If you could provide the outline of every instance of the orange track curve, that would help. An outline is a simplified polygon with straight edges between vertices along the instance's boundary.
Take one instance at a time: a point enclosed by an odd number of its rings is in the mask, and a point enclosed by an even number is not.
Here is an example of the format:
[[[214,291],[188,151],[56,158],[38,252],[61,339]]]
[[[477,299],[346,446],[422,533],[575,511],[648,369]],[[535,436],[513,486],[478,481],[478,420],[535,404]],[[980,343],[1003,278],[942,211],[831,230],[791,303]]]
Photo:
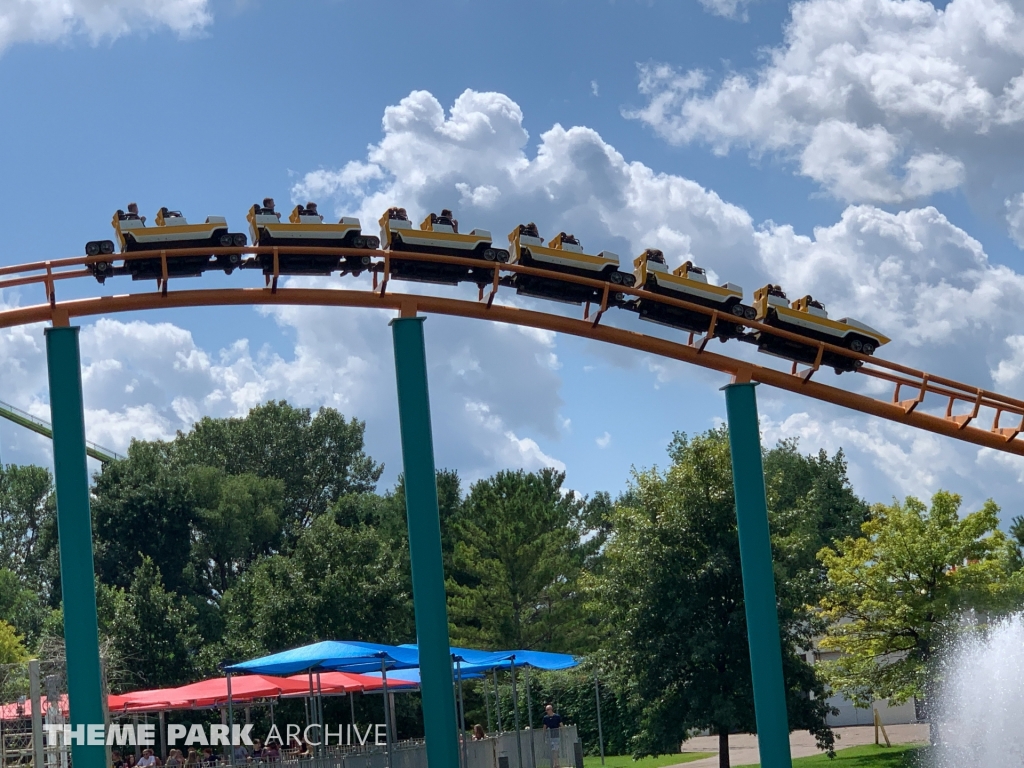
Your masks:
[[[384,261],[374,265],[374,290],[348,290],[277,287],[277,277],[267,277],[267,287],[184,290],[168,290],[168,280],[157,281],[161,290],[154,292],[56,301],[56,281],[93,277],[86,267],[91,262],[126,258],[122,255],[73,258],[0,268],[0,289],[37,283],[44,286],[48,303],[0,311],[0,328],[49,321],[64,326],[73,318],[150,309],[242,305],[305,305],[373,308],[397,311],[406,317],[421,312],[501,322],[588,338],[673,359],[729,374],[735,381],[753,381],[927,431],[1009,453],[1024,455],[1024,440],[1017,437],[1024,429],[1024,401],[916,370],[884,359],[868,357],[826,344],[817,344],[818,348],[860,360],[864,364],[858,372],[894,385],[891,402],[811,380],[817,365],[798,373],[796,364],[789,373],[704,350],[707,337],[680,343],[600,324],[608,302],[607,283],[565,275],[566,280],[605,290],[602,306],[592,313],[589,304],[582,319],[492,304],[500,273],[546,274],[539,270],[507,264],[484,264],[495,273],[489,297],[481,287],[481,301],[387,292],[388,279],[377,285],[377,273],[389,274],[389,253],[368,252]],[[176,255],[273,253],[276,267],[279,254],[320,252],[326,255],[368,255],[366,250],[303,248],[247,248],[135,253],[127,258],[160,258],[165,264]],[[615,291],[692,309],[708,315],[710,327],[717,319],[713,310],[656,294],[614,286]],[[482,266],[476,260],[402,252],[402,259]],[[929,395],[947,400],[944,417],[919,408]],[[993,415],[991,428],[974,426],[983,410]],[[751,329],[768,329],[757,322],[745,322]],[[1011,417],[1013,426],[999,424],[1005,415]],[[787,332],[771,328],[772,333],[791,337]],[[900,401],[901,391],[913,396]]]

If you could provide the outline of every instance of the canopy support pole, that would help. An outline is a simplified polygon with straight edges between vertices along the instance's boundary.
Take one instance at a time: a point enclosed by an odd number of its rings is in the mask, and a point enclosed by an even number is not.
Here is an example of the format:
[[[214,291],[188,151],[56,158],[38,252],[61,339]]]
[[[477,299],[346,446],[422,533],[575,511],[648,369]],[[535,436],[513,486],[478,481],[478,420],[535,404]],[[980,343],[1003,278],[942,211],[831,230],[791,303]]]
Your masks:
[[[390,768],[391,764],[391,748],[392,738],[391,734],[392,724],[390,714],[389,697],[388,692],[387,677],[386,660],[382,655],[381,660],[382,686],[382,696],[384,709],[385,725],[385,744],[386,766]]]
[[[523,768],[521,734],[518,705],[518,697],[516,683],[516,668],[514,656],[511,660],[511,682],[513,705],[513,718],[516,735],[518,762],[518,768]]]
[[[599,740],[599,747],[601,759],[601,764],[605,765],[605,756],[603,742],[603,732],[600,705],[600,693],[598,675],[596,667],[594,673],[595,695],[596,714]]]
[[[532,703],[530,687],[530,668],[528,664],[523,667],[524,673],[524,678],[526,690],[527,716],[528,727],[531,731],[530,738],[531,750],[532,768],[537,768],[536,749],[535,740],[533,732],[532,715]]]
[[[756,398],[753,382],[727,384],[725,390],[742,576],[760,761],[763,768],[792,768],[776,596]]]
[[[158,727],[159,747],[160,751],[159,756],[161,761],[165,761],[167,756],[166,733],[166,712],[162,709],[158,714]]]
[[[354,692],[348,692],[347,694],[349,697],[350,702],[350,706],[351,722],[353,726],[356,724],[356,719],[354,699]]]
[[[320,735],[315,750],[318,756],[322,753],[325,740],[325,736],[322,687],[320,673],[318,671],[316,677],[317,699],[317,721],[320,727],[319,730]]]
[[[490,697],[488,691],[488,682],[486,678],[486,671],[485,674],[482,689],[485,701],[486,714],[487,720],[487,733],[493,733],[493,724],[490,701]]]
[[[65,325],[45,329],[53,446],[54,472],[63,609],[67,679],[71,725],[105,724],[98,634],[90,495],[87,462],[78,327],[70,327]],[[74,743],[71,747],[74,768],[105,768],[107,760],[105,746]]]
[[[466,728],[465,709],[463,689],[463,682],[461,666],[461,659],[456,659],[459,712],[459,732],[461,739],[461,755],[463,768],[468,768],[468,750],[466,734]]]
[[[501,712],[500,696],[498,682],[498,672],[497,668],[492,669],[494,684],[495,704],[495,708],[498,728],[499,733],[503,732],[503,728]]]
[[[309,689],[309,695],[306,699],[306,726],[308,727],[313,724],[315,717],[315,705],[314,696],[313,673],[312,668],[307,670]]]
[[[226,674],[227,706],[228,710],[229,743],[230,765],[235,766],[234,745],[233,741],[230,737],[234,723],[233,714],[232,687],[231,676],[229,670]],[[161,722],[161,740],[163,737],[163,730]],[[163,714],[161,711],[161,721],[163,720]]]
[[[423,326],[424,318],[405,316],[392,320],[399,417],[404,473],[414,609],[420,660],[422,703],[428,765],[432,768],[451,768],[458,763],[458,746],[451,676],[451,657],[436,481],[436,471],[433,450]]]

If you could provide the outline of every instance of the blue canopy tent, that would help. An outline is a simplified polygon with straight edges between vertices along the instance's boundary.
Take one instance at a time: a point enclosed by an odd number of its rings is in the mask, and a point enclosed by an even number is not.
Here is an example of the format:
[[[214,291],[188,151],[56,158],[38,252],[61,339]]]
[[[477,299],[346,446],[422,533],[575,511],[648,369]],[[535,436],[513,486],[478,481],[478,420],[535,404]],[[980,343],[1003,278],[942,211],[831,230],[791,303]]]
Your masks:
[[[380,670],[383,692],[387,759],[390,766],[392,724],[390,698],[387,686],[387,670],[419,668],[418,651],[380,644],[358,642],[323,641],[224,667],[228,673],[251,673],[284,675],[306,672],[310,675],[310,692],[313,697],[313,671],[341,671],[365,673]]]
[[[416,643],[397,646],[356,641],[323,641],[224,667],[228,673],[243,673],[285,675],[306,672],[310,675],[312,696],[312,675],[314,671],[346,671],[379,676],[383,682],[388,758],[390,764],[391,719],[387,683],[389,670],[394,678],[419,682],[419,655]],[[528,719],[529,727],[533,727],[529,683],[529,668],[548,671],[563,670],[577,666],[579,662],[573,655],[526,650],[488,651],[451,647],[454,681],[458,688],[458,703],[461,722],[465,722],[462,679],[485,677],[488,672],[494,673],[495,699],[498,706],[497,671],[509,670],[511,674],[513,710],[517,735],[520,731],[516,677],[516,667],[523,668],[526,675]],[[517,737],[520,767],[522,765],[521,740]],[[499,710],[498,722],[501,729]]]

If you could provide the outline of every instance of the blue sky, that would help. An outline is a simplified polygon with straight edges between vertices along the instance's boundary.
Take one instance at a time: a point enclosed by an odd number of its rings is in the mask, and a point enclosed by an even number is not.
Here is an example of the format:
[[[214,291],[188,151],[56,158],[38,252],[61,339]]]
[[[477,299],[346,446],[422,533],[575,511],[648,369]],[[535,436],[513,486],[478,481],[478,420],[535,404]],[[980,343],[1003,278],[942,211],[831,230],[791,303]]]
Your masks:
[[[163,204],[192,216],[225,215],[240,229],[250,203],[269,194],[283,204],[311,197],[328,213],[359,215],[369,230],[385,205],[402,204],[415,213],[454,206],[463,222],[502,234],[527,217],[549,232],[571,226],[590,249],[610,248],[628,258],[647,245],[662,247],[675,264],[689,257],[751,291],[770,278],[886,330],[895,339],[889,357],[1019,396],[1024,388],[1024,337],[1016,335],[1024,291],[1020,243],[1024,245],[1024,15],[1019,2],[956,0],[940,8],[913,0],[807,0],[794,4],[717,0],[392,4],[315,0],[299,3],[196,0],[49,3],[0,1],[0,199],[7,236],[3,264],[79,254],[86,240],[109,236],[110,213],[134,199],[149,216]],[[631,467],[663,463],[672,430],[703,431],[723,418],[722,377],[577,340],[434,317],[427,324],[438,462],[473,480],[506,466],[564,465],[571,486],[585,492],[623,489]],[[369,446],[393,482],[399,466],[387,316],[369,311],[208,309],[114,317],[83,323],[88,432],[95,441],[123,450],[131,437],[167,437],[199,415],[234,415],[270,396],[313,407],[326,403],[367,421]],[[805,450],[845,448],[858,491],[872,501],[951,487],[973,504],[992,495],[1013,515],[1024,469],[1018,461],[761,388],[765,440],[797,435]],[[0,335],[0,398],[47,416],[40,328]],[[2,460],[49,462],[46,442],[0,423]],[[150,289],[123,281],[62,287],[62,296]],[[257,276],[210,277],[201,284],[258,284]],[[5,305],[38,303],[34,293],[4,293]]]

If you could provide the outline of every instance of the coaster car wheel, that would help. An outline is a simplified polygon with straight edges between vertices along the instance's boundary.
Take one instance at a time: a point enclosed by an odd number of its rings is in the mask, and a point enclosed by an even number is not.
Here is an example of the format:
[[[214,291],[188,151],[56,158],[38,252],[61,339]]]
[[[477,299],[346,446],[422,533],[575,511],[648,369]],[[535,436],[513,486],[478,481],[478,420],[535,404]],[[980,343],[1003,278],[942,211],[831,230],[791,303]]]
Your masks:
[[[97,241],[90,241],[86,243],[85,250],[86,256],[92,256],[99,255],[101,251],[100,248],[100,243]]]

